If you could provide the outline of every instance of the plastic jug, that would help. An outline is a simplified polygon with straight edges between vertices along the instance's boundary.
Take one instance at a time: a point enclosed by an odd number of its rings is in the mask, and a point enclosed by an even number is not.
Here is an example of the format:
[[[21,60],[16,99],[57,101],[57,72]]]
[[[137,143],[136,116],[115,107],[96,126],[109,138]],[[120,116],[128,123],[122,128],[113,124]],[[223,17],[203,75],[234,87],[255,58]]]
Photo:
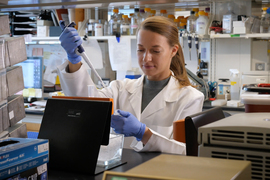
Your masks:
[[[240,96],[240,85],[239,81],[240,81],[239,75],[239,71],[236,69],[230,69],[231,75],[230,82],[231,80],[231,90],[230,92],[231,96],[231,100],[239,100]]]

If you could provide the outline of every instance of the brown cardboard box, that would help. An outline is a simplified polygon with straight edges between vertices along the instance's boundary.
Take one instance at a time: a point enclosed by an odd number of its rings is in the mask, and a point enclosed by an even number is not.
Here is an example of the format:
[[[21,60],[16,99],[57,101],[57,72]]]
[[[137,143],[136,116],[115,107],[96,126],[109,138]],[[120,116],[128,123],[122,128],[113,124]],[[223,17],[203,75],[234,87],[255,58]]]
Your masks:
[[[10,126],[14,126],[16,123],[24,118],[25,118],[25,111],[24,104],[24,100],[22,95],[14,95],[9,97],[8,98],[8,110],[9,116]]]
[[[26,51],[25,41],[24,37],[19,37],[13,38],[15,37],[10,37],[5,39],[6,41],[6,45],[7,49],[6,51],[8,58],[6,58],[6,67],[12,66],[23,61],[27,60],[27,56]]]
[[[2,122],[3,130],[5,130],[9,128],[9,120],[8,115],[7,104],[6,104],[2,106]]]
[[[7,89],[6,73],[6,70],[4,69],[2,70],[0,70],[0,102],[7,99],[8,94]]]
[[[3,108],[1,105],[0,110],[0,133],[2,133],[4,129],[3,128]]]
[[[6,61],[8,57],[6,51],[6,49],[3,43],[4,42],[0,40],[0,70],[4,69],[6,66]]]
[[[22,138],[27,138],[28,136],[27,137],[27,132],[26,125],[21,123],[18,123],[13,126],[8,128],[7,130],[9,133],[9,137]]]
[[[8,96],[11,96],[20,91],[24,89],[24,84],[22,68],[21,66],[12,66],[14,67],[10,67],[6,68],[7,72],[7,82]]]
[[[10,30],[9,19],[10,18],[6,15],[2,16],[0,16],[0,35],[9,34],[10,34]]]
[[[39,123],[35,123],[23,122],[25,125],[26,123],[27,131],[35,132],[39,132],[41,124]]]

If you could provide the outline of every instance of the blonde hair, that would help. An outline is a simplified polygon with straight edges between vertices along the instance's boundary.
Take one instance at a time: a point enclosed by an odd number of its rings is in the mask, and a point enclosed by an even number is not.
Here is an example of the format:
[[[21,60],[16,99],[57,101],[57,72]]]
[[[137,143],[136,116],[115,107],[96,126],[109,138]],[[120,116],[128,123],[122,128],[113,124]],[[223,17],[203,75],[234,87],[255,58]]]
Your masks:
[[[141,23],[137,31],[137,33],[138,33],[140,29],[147,30],[157,33],[167,38],[168,45],[169,44],[172,48],[174,45],[178,45],[178,50],[174,57],[173,57],[171,62],[170,69],[174,74],[173,76],[178,80],[180,87],[187,86],[191,85],[190,81],[189,81],[185,67],[185,62],[183,53],[179,41],[178,30],[175,24],[168,19],[168,18],[160,16],[154,16],[148,18]]]

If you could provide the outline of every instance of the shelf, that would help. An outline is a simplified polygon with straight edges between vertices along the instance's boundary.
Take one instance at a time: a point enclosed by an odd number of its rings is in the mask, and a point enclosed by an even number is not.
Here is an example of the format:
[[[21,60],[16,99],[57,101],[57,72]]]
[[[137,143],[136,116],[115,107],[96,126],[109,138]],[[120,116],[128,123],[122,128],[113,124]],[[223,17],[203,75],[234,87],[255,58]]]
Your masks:
[[[26,42],[26,44],[37,44],[38,41],[39,43],[40,44],[60,44],[59,39],[59,37],[32,37],[32,42]],[[115,36],[90,36],[87,38],[91,39],[102,40],[106,40],[115,38]],[[136,36],[121,36],[123,37],[127,37],[131,39],[136,39]],[[81,38],[83,38],[82,36]]]
[[[270,38],[270,33],[256,33],[254,34],[218,34],[210,35],[210,38],[247,38],[245,39],[252,38]]]

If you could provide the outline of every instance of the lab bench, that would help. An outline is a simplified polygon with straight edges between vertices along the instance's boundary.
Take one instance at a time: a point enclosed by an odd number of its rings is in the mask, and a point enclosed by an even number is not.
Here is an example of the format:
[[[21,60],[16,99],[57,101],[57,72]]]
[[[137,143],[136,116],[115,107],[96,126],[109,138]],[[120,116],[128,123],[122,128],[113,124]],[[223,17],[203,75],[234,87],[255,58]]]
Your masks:
[[[221,109],[225,112],[227,112],[232,115],[240,113],[245,113],[245,106],[235,107],[233,107],[225,105],[220,107],[223,108]],[[205,110],[215,107],[211,105],[211,101],[205,101],[203,105],[203,110]]]

